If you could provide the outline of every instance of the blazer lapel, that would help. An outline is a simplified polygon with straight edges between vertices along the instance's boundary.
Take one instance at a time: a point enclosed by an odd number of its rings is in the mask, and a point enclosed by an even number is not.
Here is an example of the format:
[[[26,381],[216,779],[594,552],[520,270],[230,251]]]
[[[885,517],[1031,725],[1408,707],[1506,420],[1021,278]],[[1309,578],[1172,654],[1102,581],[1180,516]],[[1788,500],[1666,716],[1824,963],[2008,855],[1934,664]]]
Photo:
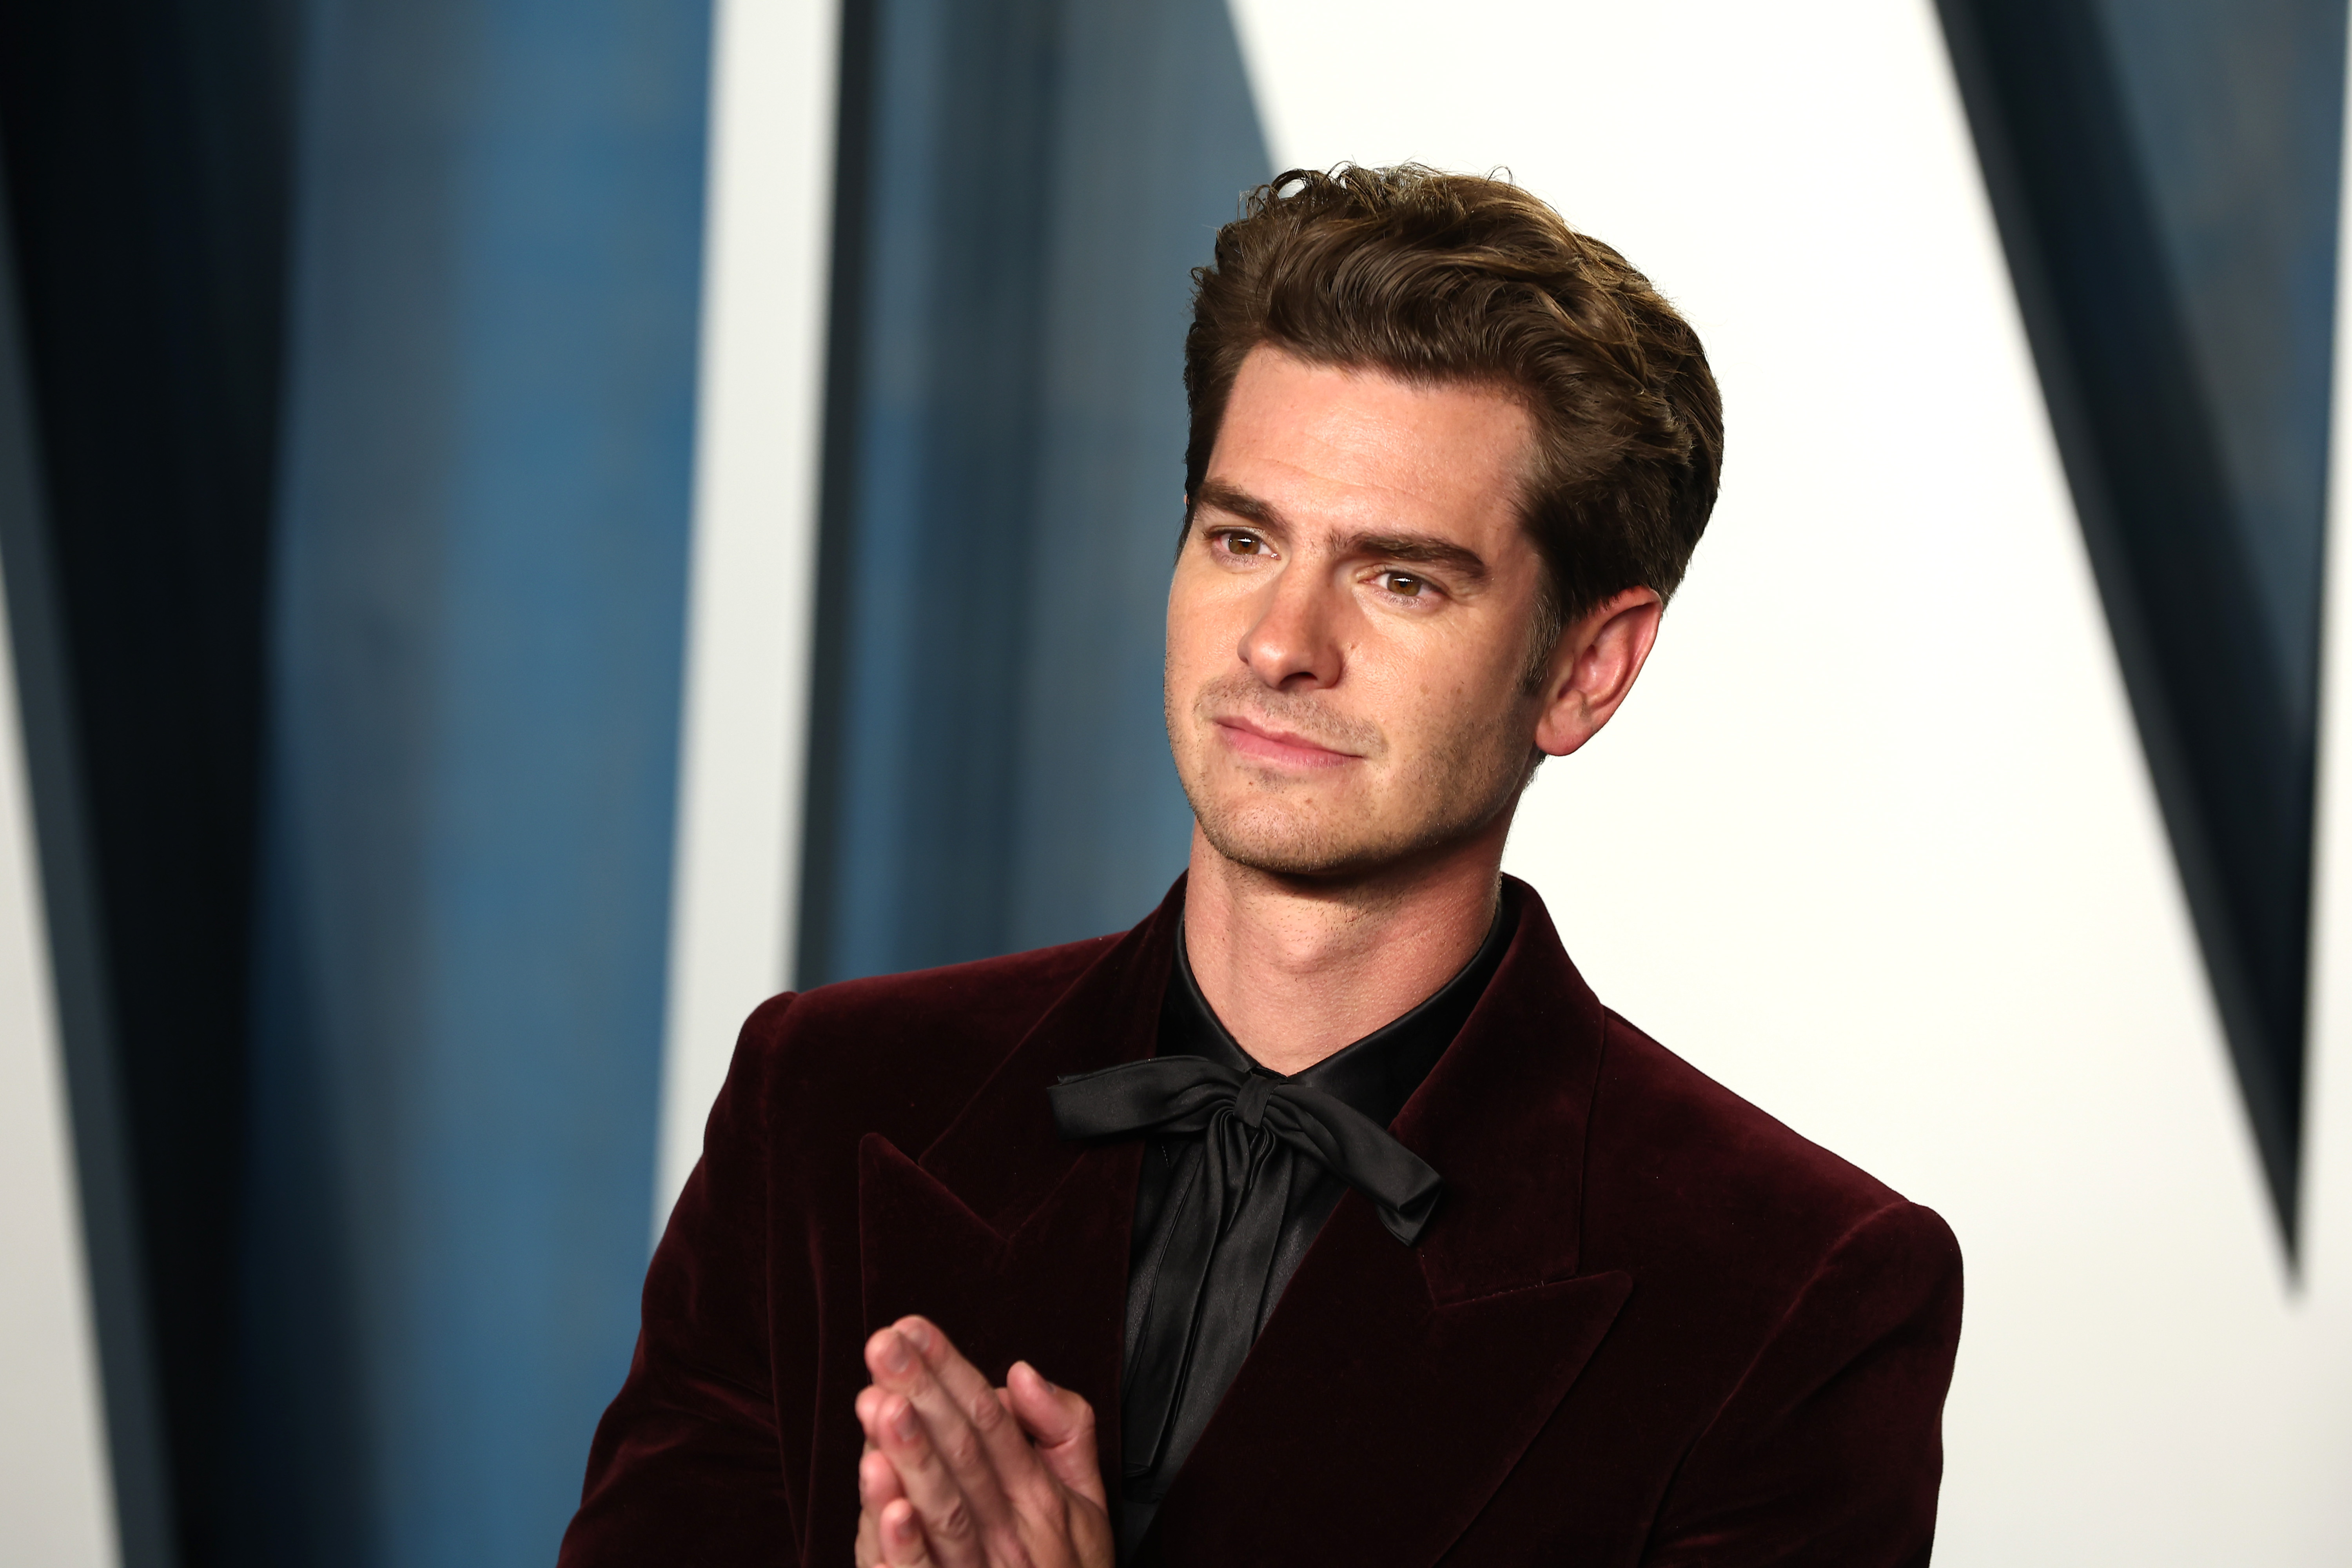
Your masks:
[[[1093,1147],[1063,1142],[1054,1125],[1046,1090],[1058,1078],[1151,1055],[1181,907],[1181,880],[1152,917],[1111,944],[1041,1018],[938,1141],[914,1159],[878,1135],[868,1135],[859,1151],[859,1237],[866,1332],[913,1311],[930,1317],[984,1373],[1000,1384],[1013,1361],[1029,1359],[1047,1377],[1085,1395],[1097,1408],[1106,1474],[1117,1475],[1118,1394],[1133,1201],[1144,1146],[1139,1142]]]
[[[1311,1248],[1160,1511],[1141,1562],[1338,1561],[1403,1568],[1434,1563],[1470,1523],[1551,1415],[1606,1333],[1633,1287],[1624,1273],[1576,1274],[1585,1129],[1600,1063],[1604,1014],[1570,964],[1538,898],[1518,883],[1518,932],[1475,1013],[1393,1126],[1399,1140],[1431,1162],[1447,1184],[1439,1209],[1416,1249],[1398,1246],[1359,1194],[1345,1197]]]
[[[915,1311],[932,1319],[981,1371],[1001,1386],[1013,1362],[1028,1359],[1051,1380],[1081,1392],[1101,1411],[1116,1409],[1129,1231],[1140,1145],[1087,1151],[1027,1220],[1007,1236],[992,1227],[938,1179],[878,1135],[869,1135],[859,1149],[860,1242],[866,1333]],[[1116,1419],[1100,1422],[1106,1464],[1115,1462]]]

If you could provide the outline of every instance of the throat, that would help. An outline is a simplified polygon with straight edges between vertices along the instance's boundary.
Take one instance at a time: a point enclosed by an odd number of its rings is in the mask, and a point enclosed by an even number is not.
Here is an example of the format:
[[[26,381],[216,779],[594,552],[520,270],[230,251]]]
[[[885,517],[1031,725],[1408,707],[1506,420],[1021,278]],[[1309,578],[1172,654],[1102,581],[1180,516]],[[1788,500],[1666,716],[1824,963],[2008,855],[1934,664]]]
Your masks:
[[[1411,890],[1407,896],[1362,898],[1327,889],[1235,889],[1232,878],[1202,874],[1197,841],[1194,874],[1188,881],[1182,931],[1185,963],[1205,1005],[1252,1062],[1282,1076],[1301,1073],[1422,1005],[1468,967],[1497,926],[1504,902],[1498,868]]]
[[[1255,974],[1247,964],[1229,964],[1216,976],[1224,984],[1213,986],[1192,948],[1190,922],[1181,929],[1169,1012],[1191,1020],[1178,1031],[1195,1039],[1194,1047],[1176,1047],[1164,1032],[1161,1050],[1211,1056],[1282,1078],[1352,1083],[1361,1073],[1349,1060],[1377,1058],[1383,1065],[1373,1076],[1384,1081],[1408,1058],[1418,1064],[1408,1076],[1414,1086],[1459,1030],[1500,961],[1517,925],[1515,902],[1498,891],[1497,900],[1462,942],[1401,954],[1378,952],[1330,966],[1306,984],[1284,970]],[[1397,1106],[1377,1111],[1369,1104],[1362,1109],[1384,1123]]]

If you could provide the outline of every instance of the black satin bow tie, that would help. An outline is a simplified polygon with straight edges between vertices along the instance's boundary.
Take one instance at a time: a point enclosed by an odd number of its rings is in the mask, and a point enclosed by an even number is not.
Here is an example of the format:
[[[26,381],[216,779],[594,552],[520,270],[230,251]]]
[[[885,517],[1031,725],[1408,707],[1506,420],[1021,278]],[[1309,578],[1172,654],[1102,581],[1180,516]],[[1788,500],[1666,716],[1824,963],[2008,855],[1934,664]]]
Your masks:
[[[1131,1303],[1139,1280],[1143,1303],[1123,1379],[1124,1490],[1130,1505],[1154,1508],[1244,1360],[1257,1331],[1297,1163],[1318,1164],[1371,1200],[1386,1229],[1409,1246],[1417,1239],[1440,1194],[1438,1174],[1366,1116],[1328,1093],[1258,1070],[1175,1054],[1065,1079],[1049,1090],[1057,1126],[1065,1139],[1089,1139],[1143,1134],[1203,1135],[1194,1177],[1174,1195],[1156,1255],[1130,1280]]]
[[[1435,1171],[1367,1117],[1331,1095],[1300,1083],[1190,1056],[1171,1056],[1129,1063],[1064,1079],[1049,1089],[1057,1128],[1066,1140],[1140,1134],[1208,1132],[1210,1149],[1224,1153],[1225,1191],[1237,1198],[1271,1139],[1309,1157],[1371,1200],[1385,1228],[1405,1245],[1414,1244],[1435,1205],[1443,1183]]]

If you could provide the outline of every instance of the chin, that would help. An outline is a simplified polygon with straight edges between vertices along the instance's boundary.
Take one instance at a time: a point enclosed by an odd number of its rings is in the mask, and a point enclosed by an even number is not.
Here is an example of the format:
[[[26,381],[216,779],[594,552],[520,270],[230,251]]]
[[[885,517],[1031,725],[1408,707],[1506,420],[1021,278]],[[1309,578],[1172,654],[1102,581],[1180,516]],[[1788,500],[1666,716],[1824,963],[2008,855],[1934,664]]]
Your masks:
[[[1339,877],[1374,870],[1416,854],[1450,833],[1395,829],[1360,814],[1295,812],[1259,802],[1239,809],[1195,811],[1203,836],[1221,857],[1239,866],[1270,875],[1315,879]]]
[[[1268,875],[1305,878],[1321,878],[1341,874],[1362,863],[1364,847],[1334,843],[1320,836],[1305,834],[1234,833],[1203,822],[1202,835],[1224,860]]]

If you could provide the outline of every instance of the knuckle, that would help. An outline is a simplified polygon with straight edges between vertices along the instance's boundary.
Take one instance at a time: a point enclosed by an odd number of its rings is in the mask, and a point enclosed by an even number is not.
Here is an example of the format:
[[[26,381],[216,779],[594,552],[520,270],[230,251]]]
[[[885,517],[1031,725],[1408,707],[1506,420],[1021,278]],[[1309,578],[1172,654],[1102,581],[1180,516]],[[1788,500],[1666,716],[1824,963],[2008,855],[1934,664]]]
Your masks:
[[[1021,1477],[1018,1484],[1019,1497],[1024,1511],[1050,1524],[1056,1521],[1063,1505],[1063,1494],[1059,1484],[1041,1467],[1033,1467]]]
[[[951,1468],[961,1469],[974,1467],[981,1459],[982,1450],[978,1434],[971,1426],[960,1426],[940,1446],[941,1453]]]
[[[976,1522],[966,1501],[960,1497],[943,1511],[930,1531],[943,1541],[952,1543],[962,1543],[973,1541],[976,1535]]]

